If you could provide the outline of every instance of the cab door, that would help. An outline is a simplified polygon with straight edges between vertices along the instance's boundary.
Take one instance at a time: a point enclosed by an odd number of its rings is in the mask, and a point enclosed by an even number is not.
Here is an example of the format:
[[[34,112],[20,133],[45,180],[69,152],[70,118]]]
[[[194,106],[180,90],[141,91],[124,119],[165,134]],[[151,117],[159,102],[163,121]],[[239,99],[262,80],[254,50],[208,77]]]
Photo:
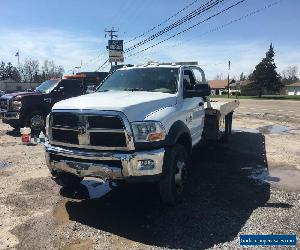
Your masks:
[[[201,139],[202,132],[204,124],[204,103],[203,98],[199,97],[193,97],[191,98],[184,98],[183,101],[183,111],[185,114],[185,121],[190,131],[192,139],[192,144],[194,145],[198,143]],[[183,97],[186,90],[193,90],[196,83],[196,81],[192,68],[185,68],[183,72]]]

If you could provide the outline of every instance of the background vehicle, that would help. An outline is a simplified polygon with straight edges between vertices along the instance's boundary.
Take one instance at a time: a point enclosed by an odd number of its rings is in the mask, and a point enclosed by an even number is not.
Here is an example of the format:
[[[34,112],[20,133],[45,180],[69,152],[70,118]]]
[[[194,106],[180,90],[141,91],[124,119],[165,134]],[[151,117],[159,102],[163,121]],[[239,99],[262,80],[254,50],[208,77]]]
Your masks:
[[[41,131],[45,126],[45,120],[46,116],[50,111],[52,107],[56,102],[69,98],[81,95],[85,93],[83,84],[80,80],[65,79],[60,80],[48,80],[44,82],[32,92],[17,92],[3,95],[0,99],[0,116],[4,123],[10,124],[12,127],[17,128],[26,126],[30,127],[34,131]]]
[[[85,89],[86,93],[91,93],[95,91],[95,90],[103,80],[107,77],[109,73],[107,72],[80,72],[73,75],[67,75],[63,77],[66,79],[75,79],[81,81]]]
[[[96,93],[67,100],[57,103],[53,108],[47,119],[48,135],[49,141],[45,144],[47,164],[51,173],[57,182],[64,186],[75,186],[85,177],[89,176],[116,181],[135,181],[140,182],[151,181],[159,184],[161,199],[168,204],[174,204],[181,199],[187,179],[189,161],[192,148],[203,140],[218,140],[230,133],[231,129],[232,113],[238,105],[237,101],[222,103],[209,103],[210,89],[202,69],[192,65],[150,65],[134,67],[127,67],[117,70],[102,82]]]

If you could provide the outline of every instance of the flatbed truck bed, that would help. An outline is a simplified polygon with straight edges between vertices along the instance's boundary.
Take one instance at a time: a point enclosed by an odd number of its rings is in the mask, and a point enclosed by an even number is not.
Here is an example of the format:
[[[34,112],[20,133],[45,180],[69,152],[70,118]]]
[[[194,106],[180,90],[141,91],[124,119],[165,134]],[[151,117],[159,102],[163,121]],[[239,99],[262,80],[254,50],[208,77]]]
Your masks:
[[[232,128],[232,119],[234,110],[239,106],[239,101],[237,100],[225,102],[224,101],[220,102],[218,101],[211,101],[208,99],[204,106],[205,110],[204,132],[204,138],[207,140],[218,140],[222,139],[227,140],[228,135],[231,134]]]

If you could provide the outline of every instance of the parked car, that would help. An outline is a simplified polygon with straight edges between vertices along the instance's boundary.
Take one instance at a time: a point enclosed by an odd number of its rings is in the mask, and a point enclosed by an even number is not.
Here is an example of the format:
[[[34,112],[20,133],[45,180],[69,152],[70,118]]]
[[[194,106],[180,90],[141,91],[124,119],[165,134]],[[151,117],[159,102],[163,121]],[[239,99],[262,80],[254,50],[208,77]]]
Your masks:
[[[185,65],[173,65],[152,65],[119,69],[106,78],[98,88],[96,93],[73,98],[56,103],[47,118],[47,135],[49,141],[45,143],[47,165],[53,177],[60,185],[74,188],[85,177],[96,177],[113,181],[140,182],[156,182],[160,188],[160,194],[162,201],[168,204],[175,204],[182,198],[184,187],[187,180],[188,163],[190,160],[192,148],[202,141],[211,140],[218,140],[230,134],[233,110],[239,105],[238,101],[215,103],[209,103],[210,88],[205,78],[203,70],[197,66]]]
[[[19,92],[7,94],[0,97],[0,116],[3,122],[8,124],[15,128],[27,126],[31,128],[34,131],[39,131],[45,128],[45,119],[54,104],[59,101],[69,98],[81,95],[85,93],[85,88],[80,80],[70,79],[63,79],[61,80],[48,80],[44,82],[31,92]]]

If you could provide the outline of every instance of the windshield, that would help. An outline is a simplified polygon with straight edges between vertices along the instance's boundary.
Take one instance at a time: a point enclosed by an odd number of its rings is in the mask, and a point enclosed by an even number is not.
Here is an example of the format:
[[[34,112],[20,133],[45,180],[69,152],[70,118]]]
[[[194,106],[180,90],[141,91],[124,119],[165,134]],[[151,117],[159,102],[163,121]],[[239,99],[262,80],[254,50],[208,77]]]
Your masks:
[[[59,81],[60,80],[48,80],[44,82],[35,89],[35,91],[46,93],[50,93],[55,87]]]
[[[178,75],[178,69],[174,68],[133,68],[135,69],[119,70],[116,71],[104,81],[97,91],[100,92],[115,90],[116,91],[148,91],[155,92],[172,93],[176,93],[177,89]]]

